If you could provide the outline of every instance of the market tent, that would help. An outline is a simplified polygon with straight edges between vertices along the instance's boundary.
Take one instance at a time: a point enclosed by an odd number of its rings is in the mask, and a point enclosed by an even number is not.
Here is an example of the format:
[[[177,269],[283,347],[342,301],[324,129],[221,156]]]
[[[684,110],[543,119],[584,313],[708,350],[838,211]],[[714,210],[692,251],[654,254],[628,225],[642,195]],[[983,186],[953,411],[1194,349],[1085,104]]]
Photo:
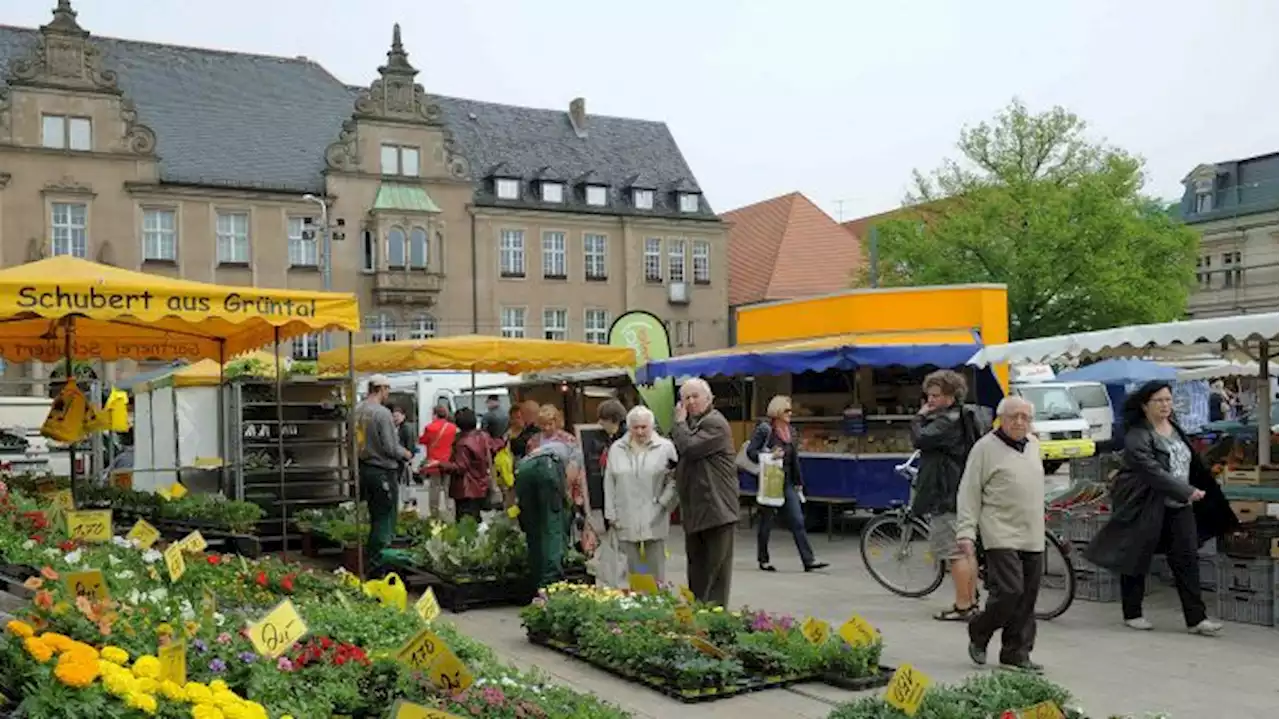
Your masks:
[[[1259,373],[1259,367],[1233,362],[1225,362],[1193,368],[1178,369],[1177,379],[1181,381],[1215,379],[1231,377],[1257,377]],[[1268,364],[1268,373],[1272,378],[1280,374],[1280,366],[1273,362]]]
[[[562,370],[635,366],[635,353],[631,348],[572,342],[473,335],[444,338],[377,343],[326,351],[319,356],[319,372],[324,375],[346,373],[353,364],[354,371],[361,374],[424,370],[469,370],[475,372],[501,372],[517,374],[555,369]]]
[[[207,359],[184,367],[173,368],[161,374],[148,377],[145,381],[133,383],[133,391],[140,394],[159,386],[170,385],[176,387],[204,386],[208,387],[220,385],[223,380],[225,367],[233,362],[246,359],[255,360],[262,363],[269,369],[273,377],[275,373],[276,358],[272,352],[256,351],[234,359],[220,367],[216,361]]]
[[[0,356],[9,361],[57,361],[69,354],[78,359],[121,360],[221,359],[298,336],[324,330],[358,331],[359,323],[358,301],[353,294],[215,285],[136,272],[68,256],[59,256],[0,270]]]
[[[1060,373],[1056,379],[1060,381],[1084,381],[1097,382],[1110,385],[1125,385],[1156,380],[1174,381],[1178,376],[1178,369],[1150,361],[1130,358],[1114,358],[1096,362],[1080,368]]]

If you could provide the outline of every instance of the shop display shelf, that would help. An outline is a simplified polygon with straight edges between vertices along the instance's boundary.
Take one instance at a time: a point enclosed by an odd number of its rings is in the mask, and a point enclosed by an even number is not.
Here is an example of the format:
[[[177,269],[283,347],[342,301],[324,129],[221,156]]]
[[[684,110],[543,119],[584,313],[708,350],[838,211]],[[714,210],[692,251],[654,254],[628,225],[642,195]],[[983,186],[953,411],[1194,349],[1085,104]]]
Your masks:
[[[1220,620],[1270,627],[1274,627],[1278,624],[1276,595],[1274,591],[1269,593],[1243,592],[1220,589],[1217,593],[1217,613]]]

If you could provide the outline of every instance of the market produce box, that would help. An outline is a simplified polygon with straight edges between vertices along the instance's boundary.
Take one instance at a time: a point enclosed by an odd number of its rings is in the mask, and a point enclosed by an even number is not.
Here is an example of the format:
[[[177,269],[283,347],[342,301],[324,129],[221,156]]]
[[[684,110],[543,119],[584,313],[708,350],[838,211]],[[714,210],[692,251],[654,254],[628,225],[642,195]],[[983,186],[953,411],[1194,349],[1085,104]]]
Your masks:
[[[1229,469],[1222,474],[1222,484],[1231,485],[1276,486],[1280,477],[1280,471],[1275,467],[1267,466],[1263,467],[1239,468]]]
[[[1243,523],[1239,529],[1222,537],[1219,543],[1220,552],[1231,557],[1242,558],[1264,558],[1273,557],[1272,548],[1280,534],[1280,523],[1271,518],[1263,518],[1247,523]]]
[[[1234,500],[1229,502],[1232,510],[1243,525],[1267,516],[1267,502],[1262,501],[1244,500]]]

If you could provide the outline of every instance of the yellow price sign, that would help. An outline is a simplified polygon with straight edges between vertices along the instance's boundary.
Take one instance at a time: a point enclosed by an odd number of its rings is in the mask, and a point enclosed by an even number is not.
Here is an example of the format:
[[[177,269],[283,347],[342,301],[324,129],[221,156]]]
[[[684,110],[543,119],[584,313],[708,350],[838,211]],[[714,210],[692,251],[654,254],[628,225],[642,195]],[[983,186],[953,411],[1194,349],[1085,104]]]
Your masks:
[[[454,653],[446,648],[442,647],[442,651],[432,663],[428,671],[428,675],[434,684],[451,696],[464,691],[471,686],[474,680],[468,669]]]
[[[426,707],[403,700],[397,700],[391,710],[390,719],[463,719],[455,715],[440,710]]]
[[[691,636],[689,639],[690,644],[696,649],[706,655],[718,659],[723,659],[728,656],[726,652],[703,638],[696,636]]]
[[[424,621],[429,623],[439,616],[441,612],[437,599],[432,588],[428,587],[414,605],[414,608],[417,613]]]
[[[189,493],[185,486],[180,483],[176,482],[168,489],[168,497],[172,499],[179,499],[185,496]]]
[[[649,574],[630,573],[628,578],[629,582],[629,587],[633,592],[647,594],[658,594],[659,588],[655,578]]]
[[[829,638],[831,631],[830,625],[825,621],[811,617],[807,617],[801,626],[801,631],[805,638],[811,643],[817,645],[824,644]]]
[[[163,558],[170,577],[171,582],[176,582],[182,577],[185,572],[185,560],[182,553],[182,548],[180,544],[171,544],[163,553]]]
[[[1064,714],[1058,705],[1052,701],[1045,701],[1028,708],[1020,710],[1016,713],[1019,719],[1064,719]]]
[[[161,667],[161,680],[169,680],[181,686],[186,683],[187,669],[185,640],[177,640],[159,647],[158,656]]]
[[[308,632],[307,626],[290,599],[286,599],[270,611],[267,615],[257,622],[249,624],[249,639],[259,654],[272,658],[277,658]]]
[[[68,534],[71,539],[86,542],[96,542],[101,543],[110,542],[112,535],[112,510],[83,510],[66,512],[66,517]]]
[[[436,657],[447,650],[442,640],[429,629],[424,629],[408,641],[396,654],[396,658],[412,668],[422,671],[428,671]]]
[[[139,519],[126,535],[127,539],[137,541],[140,547],[145,550],[150,549],[161,536],[160,532],[152,525],[145,520]]]
[[[838,635],[853,647],[867,646],[875,643],[879,637],[878,631],[868,622],[860,616],[855,614],[839,628]]]
[[[76,597],[85,597],[94,603],[109,600],[109,591],[105,583],[101,570],[94,569],[92,570],[69,573],[65,575],[65,581],[68,588]]]
[[[903,712],[909,716],[914,716],[918,711],[931,680],[924,674],[908,664],[903,664],[899,666],[886,689],[884,698],[887,703]]]
[[[202,552],[208,547],[207,543],[198,530],[190,533],[179,542],[185,552],[192,553]]]
[[[679,624],[687,627],[691,627],[695,626],[695,619],[693,611],[688,605],[679,605],[675,607],[675,616]]]
[[[51,491],[44,495],[47,501],[55,508],[65,512],[75,511],[75,506],[73,496],[69,489]]]
[[[691,605],[695,603],[696,599],[691,590],[685,586],[679,586],[679,595],[684,602]]]

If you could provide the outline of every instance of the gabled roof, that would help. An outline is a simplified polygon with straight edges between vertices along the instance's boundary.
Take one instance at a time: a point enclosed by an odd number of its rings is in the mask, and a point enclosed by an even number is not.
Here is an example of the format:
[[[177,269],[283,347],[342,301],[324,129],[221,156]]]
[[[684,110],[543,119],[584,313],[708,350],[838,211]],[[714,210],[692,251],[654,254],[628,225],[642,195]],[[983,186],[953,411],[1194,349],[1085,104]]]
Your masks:
[[[862,261],[859,241],[801,193],[794,192],[725,213],[722,218],[731,223],[729,234],[729,305],[738,305],[766,300],[787,299],[833,292],[849,288]]]

